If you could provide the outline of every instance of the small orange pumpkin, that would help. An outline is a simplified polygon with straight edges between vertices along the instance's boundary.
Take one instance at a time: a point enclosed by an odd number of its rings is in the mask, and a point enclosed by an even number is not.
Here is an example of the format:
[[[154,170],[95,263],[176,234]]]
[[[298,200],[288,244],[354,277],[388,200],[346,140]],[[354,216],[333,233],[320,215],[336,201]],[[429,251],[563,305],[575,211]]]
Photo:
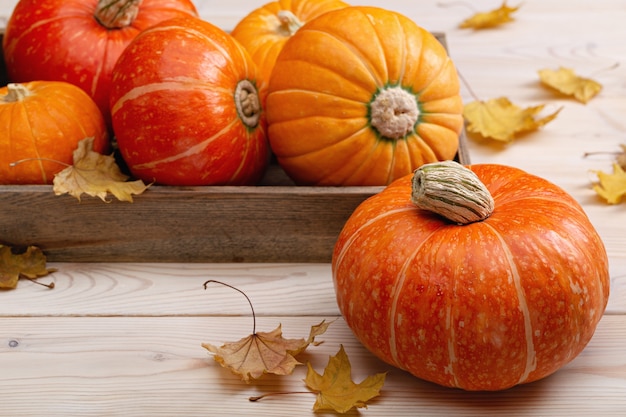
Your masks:
[[[0,184],[51,184],[55,174],[65,168],[64,164],[73,164],[73,152],[77,147],[79,141],[88,137],[94,137],[94,151],[105,152],[109,146],[109,139],[103,116],[95,102],[81,88],[65,82],[45,81],[34,81],[21,84],[11,83],[0,89]]]
[[[270,2],[254,10],[244,17],[235,27],[231,33],[249,52],[253,60],[257,65],[260,71],[259,78],[268,82],[275,62],[286,41],[306,22],[326,12],[349,6],[341,0],[280,0]]]
[[[574,359],[589,342],[605,309],[609,294],[608,258],[603,243],[579,204],[556,185],[515,168],[493,164],[473,165],[468,168],[451,161],[423,165],[415,174],[403,177],[361,204],[348,220],[337,241],[332,260],[332,269],[338,304],[347,324],[366,347],[381,359],[418,377],[446,386],[472,390],[500,390],[546,377]]]
[[[284,170],[299,185],[386,185],[395,179],[408,174],[425,163],[454,158],[459,146],[459,136],[463,123],[459,80],[454,66],[445,49],[434,36],[403,15],[376,7],[348,7],[326,13],[308,22],[287,41],[276,62],[270,81],[267,103],[268,133],[271,147]]]

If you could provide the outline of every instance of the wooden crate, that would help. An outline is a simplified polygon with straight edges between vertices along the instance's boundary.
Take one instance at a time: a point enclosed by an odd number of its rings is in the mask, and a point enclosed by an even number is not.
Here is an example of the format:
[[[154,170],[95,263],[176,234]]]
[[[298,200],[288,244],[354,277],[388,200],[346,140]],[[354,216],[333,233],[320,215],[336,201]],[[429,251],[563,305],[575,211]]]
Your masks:
[[[132,203],[113,200],[109,203],[86,196],[80,202],[68,195],[56,196],[48,185],[0,186],[0,243],[16,247],[35,245],[42,249],[50,262],[329,262],[336,239],[346,220],[362,201],[380,191],[384,187],[313,187],[295,186],[278,165],[271,165],[260,186],[226,186],[184,187],[152,186]],[[460,148],[456,161],[469,163],[464,132],[460,138]],[[445,46],[445,38],[438,33],[439,38]]]

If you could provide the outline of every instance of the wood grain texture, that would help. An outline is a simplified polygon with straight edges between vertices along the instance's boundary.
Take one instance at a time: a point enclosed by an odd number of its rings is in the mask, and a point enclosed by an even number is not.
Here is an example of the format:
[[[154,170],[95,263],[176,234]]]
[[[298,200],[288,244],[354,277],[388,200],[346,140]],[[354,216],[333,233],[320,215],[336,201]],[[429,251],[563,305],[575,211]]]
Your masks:
[[[153,187],[130,203],[113,200],[107,204],[97,199],[85,198],[80,202],[68,195],[55,196],[50,186],[34,186],[0,186],[0,222],[3,226],[0,241],[12,246],[36,245],[44,251],[50,261],[97,262],[299,262],[326,262],[330,260],[333,244],[343,225],[356,206],[375,192],[369,187],[357,187],[346,189],[308,186],[306,192],[292,187],[269,186],[265,187]]]
[[[42,282],[54,282],[55,288],[51,290],[24,280],[20,281],[17,291],[0,291],[0,317],[67,316],[204,316],[238,315],[249,316],[251,312],[249,304],[241,294],[224,286],[212,284],[203,289],[203,283],[208,280],[217,280],[236,287],[245,292],[251,298],[258,316],[274,315],[296,316],[314,313],[338,316],[329,264],[159,264],[55,263],[50,265],[59,270],[48,277],[42,278]]]
[[[225,415],[242,416],[263,415],[286,416],[312,415],[313,394],[300,394],[269,398],[256,403],[247,400],[250,396],[283,391],[307,391],[302,382],[306,367],[298,367],[293,375],[284,377],[267,376],[248,386],[215,362],[199,343],[206,342],[216,344],[246,336],[250,330],[250,319],[238,317],[82,317],[34,317],[1,319],[0,358],[2,397],[0,415],[93,416],[221,416]],[[319,337],[325,343],[308,349],[301,358],[321,373],[330,355],[336,354],[340,344],[344,345],[353,367],[352,376],[356,382],[373,373],[389,372],[381,396],[370,403],[365,413],[369,416],[412,416],[419,415],[448,416],[452,415],[585,416],[599,413],[604,416],[619,416],[626,408],[626,358],[623,354],[623,346],[626,341],[626,322],[623,316],[605,316],[589,346],[579,357],[555,374],[539,382],[496,393],[471,393],[443,388],[416,379],[373,358],[353,337],[341,319],[332,324],[326,334]],[[305,337],[311,325],[329,317],[261,317],[258,328],[270,330],[282,323],[285,337]]]

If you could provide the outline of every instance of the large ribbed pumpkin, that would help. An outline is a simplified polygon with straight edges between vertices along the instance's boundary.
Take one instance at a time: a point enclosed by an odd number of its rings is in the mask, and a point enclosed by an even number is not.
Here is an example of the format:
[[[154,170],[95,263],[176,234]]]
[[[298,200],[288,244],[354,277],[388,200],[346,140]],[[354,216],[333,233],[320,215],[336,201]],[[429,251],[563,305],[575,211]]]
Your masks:
[[[252,11],[241,20],[237,24],[231,33],[250,53],[260,71],[260,78],[268,82],[276,59],[288,39],[306,22],[326,12],[348,6],[345,2],[338,0],[279,0],[270,2]]]
[[[133,38],[143,30],[161,21],[183,15],[198,15],[191,0],[19,0],[8,22],[4,42],[4,51],[10,80],[16,82],[43,80],[65,81],[77,85],[90,95],[98,105],[107,123],[110,124],[109,99],[111,72],[120,54]]]
[[[404,176],[361,204],[347,222],[339,237],[333,254],[332,267],[338,305],[348,325],[365,347],[383,360],[420,378],[446,386],[472,390],[500,390],[546,377],[574,359],[589,342],[606,307],[609,293],[609,279],[607,255],[600,238],[580,206],[570,195],[550,182],[515,168],[493,164],[473,165],[467,169],[453,162],[427,164],[413,175]],[[455,220],[450,220],[438,213],[445,213]],[[480,184],[488,193],[479,193]]]
[[[463,124],[459,79],[454,66],[445,49],[434,36],[403,15],[385,9],[370,7],[348,7],[326,13],[306,23],[285,44],[277,59],[270,80],[267,108],[270,144],[281,166],[299,185],[386,185],[395,179],[408,174],[424,163],[453,159],[458,149],[458,136]]]
[[[269,160],[269,146],[267,142],[265,116],[261,106],[264,92],[256,87],[256,67],[244,48],[226,32],[206,21],[190,17],[173,19],[151,27],[138,36],[121,55],[113,71],[111,95],[111,110],[113,125],[121,155],[134,176],[147,181],[168,185],[253,185],[262,177]]]
[[[52,184],[54,175],[73,163],[73,153],[82,139],[94,137],[94,151],[103,152],[108,150],[109,138],[103,117],[96,104],[87,94],[78,87],[65,82],[35,81],[27,83],[11,83],[0,89],[0,184]]]

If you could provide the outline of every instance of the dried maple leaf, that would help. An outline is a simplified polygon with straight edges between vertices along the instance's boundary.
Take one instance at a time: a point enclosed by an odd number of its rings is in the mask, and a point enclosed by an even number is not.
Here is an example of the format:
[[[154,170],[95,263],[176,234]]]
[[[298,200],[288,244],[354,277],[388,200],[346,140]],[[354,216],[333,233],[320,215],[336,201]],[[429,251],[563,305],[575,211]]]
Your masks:
[[[33,280],[47,275],[56,270],[46,268],[46,257],[40,249],[34,246],[30,246],[22,253],[13,253],[12,247],[0,245],[0,289],[12,289],[16,287],[20,277],[24,277]],[[50,288],[54,288],[54,284],[41,284]]]
[[[526,108],[523,109],[512,103],[505,97],[495,98],[487,101],[476,101],[468,103],[464,107],[464,117],[467,122],[466,128],[468,132],[479,134],[485,138],[491,138],[499,141],[508,142],[512,141],[517,133],[521,133],[535,130],[553,120],[559,114],[560,109],[542,118],[537,119],[535,116],[544,109],[544,105],[540,105]]]
[[[317,398],[312,410],[317,411],[327,410],[345,413],[354,408],[367,408],[366,402],[379,395],[387,374],[383,373],[370,376],[358,384],[353,382],[351,376],[351,364],[342,344],[339,351],[335,356],[331,356],[323,374],[319,375],[309,363],[307,375],[304,381],[308,388],[317,393]]]
[[[602,85],[591,79],[578,76],[572,69],[561,67],[557,70],[545,69],[539,70],[539,76],[540,80],[543,84],[568,96],[572,96],[577,100],[583,103],[587,103],[592,98],[598,94],[602,89]]]
[[[118,200],[132,202],[132,194],[140,194],[148,187],[140,180],[127,182],[128,177],[122,173],[117,165],[113,156],[100,154],[92,150],[94,138],[86,138],[79,142],[77,149],[73,152],[73,166],[68,167],[56,175],[53,181],[53,189],[56,195],[68,193],[80,201],[82,193],[99,198],[106,202],[108,193],[113,194]]]
[[[608,204],[618,204],[621,200],[622,197],[626,196],[626,173],[619,163],[615,162],[613,165],[613,173],[611,174],[605,173],[601,171],[596,172],[599,182],[593,185],[594,191],[603,198],[605,199]]]
[[[319,344],[314,341],[315,337],[323,334],[331,323],[322,322],[312,327],[308,339],[286,339],[282,337],[281,325],[271,332],[256,332],[236,342],[227,342],[219,348],[206,342],[201,345],[214,354],[214,359],[224,367],[229,369],[248,383],[253,379],[258,379],[264,374],[269,373],[279,375],[288,375],[292,373],[296,365],[301,364],[294,358],[311,344]]]
[[[505,0],[499,8],[486,12],[479,12],[459,24],[459,28],[465,28],[480,29],[494,27],[515,20],[510,16],[519,9],[519,6],[515,7],[508,7]]]

